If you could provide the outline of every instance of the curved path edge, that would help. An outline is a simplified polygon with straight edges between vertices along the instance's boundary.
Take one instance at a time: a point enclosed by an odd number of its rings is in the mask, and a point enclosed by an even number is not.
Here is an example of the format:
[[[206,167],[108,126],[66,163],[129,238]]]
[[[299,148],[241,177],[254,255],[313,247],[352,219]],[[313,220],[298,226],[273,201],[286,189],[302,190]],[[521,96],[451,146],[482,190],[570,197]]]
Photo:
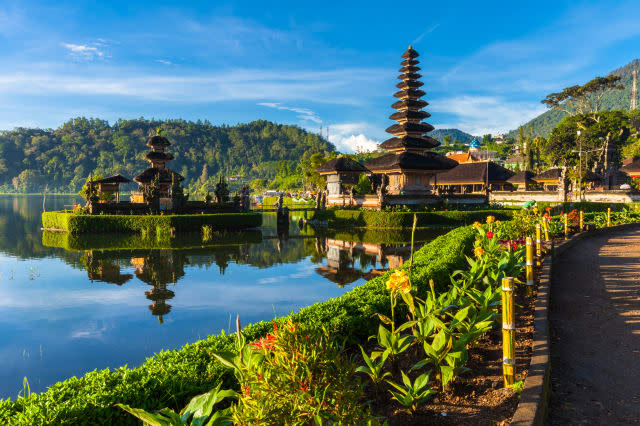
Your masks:
[[[538,291],[534,309],[534,332],[529,370],[524,385],[518,406],[510,424],[522,426],[537,425],[544,425],[548,414],[550,390],[550,347],[548,314],[550,297],[550,284],[553,271],[553,262],[568,249],[584,238],[616,231],[638,228],[640,223],[630,223],[587,231],[574,235],[568,240],[561,243],[552,250],[550,255],[545,256],[539,279]]]

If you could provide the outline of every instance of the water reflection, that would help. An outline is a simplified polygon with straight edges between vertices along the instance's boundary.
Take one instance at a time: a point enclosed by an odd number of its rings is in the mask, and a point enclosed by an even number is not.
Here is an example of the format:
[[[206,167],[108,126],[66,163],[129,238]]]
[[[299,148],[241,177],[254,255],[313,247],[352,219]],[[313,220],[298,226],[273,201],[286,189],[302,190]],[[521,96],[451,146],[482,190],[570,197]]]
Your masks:
[[[228,328],[232,317],[239,313],[245,324],[267,320],[340,295],[386,269],[400,264],[408,255],[407,242],[411,239],[408,232],[314,230],[307,226],[299,228],[295,216],[287,233],[278,234],[274,215],[265,215],[263,228],[250,232],[219,234],[204,242],[201,234],[181,234],[174,238],[143,237],[137,234],[125,235],[76,236],[41,231],[42,197],[0,197],[0,356],[5,366],[0,372],[0,398],[15,397],[27,375],[33,391],[41,392],[54,382],[98,368],[138,365],[155,352],[176,348]],[[61,209],[75,201],[74,197],[47,197],[46,210]],[[416,246],[445,231],[417,232]]]

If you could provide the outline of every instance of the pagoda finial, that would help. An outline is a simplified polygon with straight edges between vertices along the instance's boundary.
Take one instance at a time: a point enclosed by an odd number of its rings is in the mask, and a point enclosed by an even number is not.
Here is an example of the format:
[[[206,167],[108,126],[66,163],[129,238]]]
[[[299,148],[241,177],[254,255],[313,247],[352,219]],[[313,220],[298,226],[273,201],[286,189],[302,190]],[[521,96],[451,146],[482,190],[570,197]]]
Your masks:
[[[409,45],[408,49],[412,49],[412,45]]]

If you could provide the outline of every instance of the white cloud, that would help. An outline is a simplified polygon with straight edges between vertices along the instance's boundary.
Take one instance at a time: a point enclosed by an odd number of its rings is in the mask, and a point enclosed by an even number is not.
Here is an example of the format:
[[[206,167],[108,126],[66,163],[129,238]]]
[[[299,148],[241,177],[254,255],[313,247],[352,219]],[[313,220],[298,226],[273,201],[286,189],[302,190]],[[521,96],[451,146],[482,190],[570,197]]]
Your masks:
[[[473,135],[480,135],[489,133],[494,134],[504,132],[515,128],[542,113],[547,109],[543,106],[532,102],[511,102],[500,97],[488,96],[461,96],[453,98],[434,99],[431,105],[432,111],[452,114],[456,115],[460,121],[450,126],[457,128]],[[438,127],[443,128],[443,124]]]
[[[88,44],[84,44],[62,43],[62,46],[66,48],[71,56],[79,58],[86,60],[92,60],[96,58],[104,58],[105,56],[104,52],[97,47],[97,45],[104,45],[104,41],[101,41],[97,44],[90,45]]]
[[[303,120],[312,121],[316,123],[322,123],[322,121],[315,112],[305,108],[292,107],[281,105],[280,103],[268,102],[261,102],[256,105],[268,107],[280,110],[292,111],[298,113],[297,117]]]
[[[377,133],[374,127],[366,123],[343,123],[341,124],[335,124],[330,126],[330,130],[329,141],[333,143],[338,151],[347,153],[360,152],[367,152],[377,150],[379,142],[366,136],[365,133]]]
[[[154,61],[165,65],[172,65],[172,62],[167,60],[159,59],[157,59]]]

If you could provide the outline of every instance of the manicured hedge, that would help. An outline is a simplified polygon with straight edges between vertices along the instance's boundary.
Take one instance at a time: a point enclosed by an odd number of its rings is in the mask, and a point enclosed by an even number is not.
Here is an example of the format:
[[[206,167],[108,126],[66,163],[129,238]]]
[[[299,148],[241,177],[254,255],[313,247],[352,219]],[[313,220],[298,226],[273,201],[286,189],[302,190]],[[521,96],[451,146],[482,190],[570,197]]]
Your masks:
[[[102,233],[137,232],[143,229],[168,229],[173,228],[177,231],[200,231],[205,224],[220,229],[238,229],[258,227],[262,225],[262,215],[258,213],[228,213],[181,215],[94,215],[76,214],[66,211],[61,212],[42,212],[42,219],[43,227],[63,230],[73,233]]]
[[[400,228],[412,226],[414,212],[393,212],[366,210],[326,209],[328,210],[315,212],[314,220],[327,220],[330,227],[356,227],[379,228]],[[513,214],[513,210],[480,210],[476,211],[450,211],[416,212],[419,227],[431,226],[457,226],[470,224],[477,220],[483,222],[488,215],[493,215],[499,220],[509,220]]]
[[[294,201],[291,197],[283,197],[283,206],[292,207],[315,207],[315,201],[313,200]],[[263,206],[272,206],[276,204],[278,197],[264,197],[262,202]]]
[[[547,207],[553,207],[560,206],[559,208],[564,212],[569,212],[574,209],[578,211],[582,210],[584,212],[606,212],[609,207],[613,211],[622,211],[623,209],[632,210],[636,210],[640,209],[640,203],[615,203],[593,202],[564,202],[560,203],[546,202],[538,202],[537,205],[542,210]]]
[[[23,424],[138,424],[135,419],[112,405],[119,402],[149,410],[169,407],[179,411],[191,397],[208,390],[221,381],[225,387],[234,385],[233,374],[213,359],[212,350],[232,350],[234,338],[222,333],[176,350],[159,352],[136,368],[123,367],[115,370],[94,370],[79,378],[74,377],[51,386],[48,391],[25,398],[0,402],[0,423]],[[379,312],[388,314],[390,300],[384,285],[390,271],[339,297],[307,307],[289,316],[295,322],[318,326],[323,325],[351,342],[361,342],[375,332],[378,322],[372,315]],[[421,293],[428,289],[428,278],[433,278],[441,288],[448,285],[450,272],[465,266],[465,254],[470,252],[475,236],[471,227],[461,227],[437,238],[416,252],[414,257],[413,282]],[[257,339],[271,329],[271,323],[261,322],[246,327],[244,331],[249,340]],[[287,317],[278,319],[281,324]]]
[[[139,233],[85,234],[81,234],[65,232],[59,232],[43,231],[42,244],[47,247],[59,247],[68,250],[120,250],[149,249],[188,249],[238,245],[252,243],[261,243],[263,233],[259,230],[245,230],[240,232],[228,231],[221,231],[223,238],[216,234],[210,241],[203,241],[202,233],[189,232],[178,234],[173,238],[166,236],[159,237],[155,235],[144,236]]]

